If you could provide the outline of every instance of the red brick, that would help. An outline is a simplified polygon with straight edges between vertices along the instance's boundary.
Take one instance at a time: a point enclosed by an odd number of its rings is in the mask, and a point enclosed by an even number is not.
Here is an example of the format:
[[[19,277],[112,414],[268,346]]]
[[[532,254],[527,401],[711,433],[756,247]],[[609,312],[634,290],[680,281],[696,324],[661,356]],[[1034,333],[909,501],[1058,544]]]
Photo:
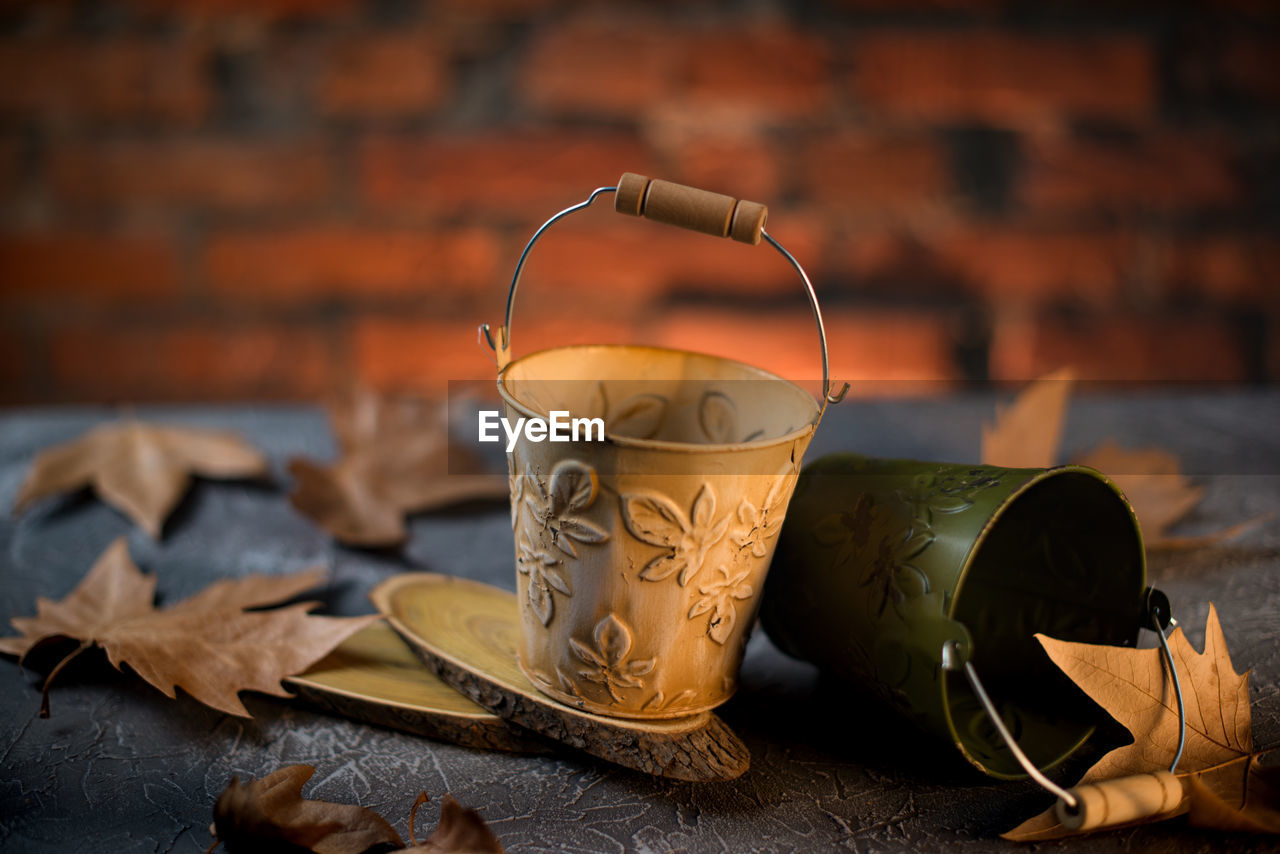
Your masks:
[[[217,18],[230,17],[263,19],[268,21],[281,20],[300,20],[324,17],[356,9],[359,0],[185,0],[180,4],[175,4],[170,0],[129,0],[130,5],[143,11],[171,14],[176,11],[184,18]]]
[[[496,369],[487,356],[489,350],[480,348],[474,326],[464,323],[441,320],[374,317],[357,318],[351,329],[351,349],[357,379],[376,389],[386,391],[419,391],[438,396],[446,392],[448,380],[465,380],[496,375]]]
[[[1152,274],[1164,294],[1201,296],[1224,301],[1259,302],[1276,299],[1275,271],[1280,268],[1280,240],[1236,235],[1172,240],[1152,249]]]
[[[491,351],[477,343],[476,325],[462,320],[409,319],[368,316],[357,320],[352,329],[352,350],[359,379],[377,389],[392,391],[418,391],[443,397],[449,380],[492,380],[497,374]],[[513,326],[512,348],[515,358],[550,347],[589,343],[626,343],[632,336],[631,326],[624,322],[597,319],[581,313],[537,313],[517,308]],[[488,319],[495,332],[501,326],[500,305],[495,305],[494,315]]]
[[[809,144],[800,155],[801,161],[796,165],[807,197],[823,206],[831,213],[872,220],[917,218],[937,215],[944,205],[947,183],[946,167],[941,150],[929,140],[916,137],[896,139],[855,134],[845,134],[820,139]]]
[[[1280,102],[1280,69],[1276,60],[1280,53],[1280,39],[1254,37],[1237,39],[1220,51],[1221,76],[1229,87],[1237,90],[1250,93],[1270,103]]]
[[[24,161],[22,147],[17,139],[13,138],[0,139],[0,187],[5,188],[4,195],[11,199],[15,191],[24,180]]]
[[[356,299],[402,295],[434,295],[446,300],[459,291],[471,292],[497,287],[496,262],[499,254],[497,241],[491,233],[478,229],[438,231],[386,230],[340,226],[317,226],[279,230],[221,233],[210,239],[205,256],[207,276],[213,291],[225,297],[253,301],[306,303],[331,298]]]
[[[175,295],[179,279],[178,259],[173,247],[164,238],[153,236],[113,236],[78,233],[42,232],[0,236],[0,301],[56,305],[65,301],[101,303],[121,302],[138,303],[168,299]]]
[[[854,95],[870,109],[890,116],[939,122],[983,122],[1014,126],[1059,124],[1066,116],[1138,121],[1153,115],[1157,93],[1153,53],[1146,41],[1133,37],[1072,37],[983,32],[938,33],[898,32],[856,37],[850,46],[856,66],[850,82]]]
[[[159,121],[189,125],[200,122],[208,114],[212,98],[207,45],[191,40],[160,42],[129,38],[109,41],[42,41],[38,43],[10,41],[0,46],[0,79],[7,81],[0,89],[0,114],[40,119],[55,124],[97,121]]]
[[[535,305],[525,302],[517,306],[513,322],[512,352],[515,359],[543,350],[559,347],[588,344],[624,345],[629,344],[647,345],[654,342],[645,335],[642,324],[636,316],[620,312],[584,312],[576,302],[563,309],[562,303]],[[482,353],[489,365],[482,377],[492,376],[494,367],[488,358],[490,351],[484,346]],[[492,322],[495,327],[501,324],[502,318],[496,313]],[[584,370],[591,371],[593,366],[584,364]]]
[[[989,369],[993,379],[1024,382],[1064,366],[1073,366],[1083,380],[1170,381],[1177,382],[1214,381],[1237,382],[1246,378],[1246,366],[1242,343],[1236,339],[1228,325],[1212,318],[1154,318],[1149,316],[1109,315],[1070,321],[1019,315],[998,317],[991,344]]]
[[[13,329],[0,330],[0,404],[8,405],[27,402],[31,402],[28,386],[29,369],[28,364],[30,355]]]
[[[449,215],[484,212],[522,223],[540,221],[566,205],[582,200],[596,187],[614,185],[624,170],[653,174],[651,155],[634,135],[596,132],[563,133],[488,132],[481,134],[434,136],[416,140],[386,137],[373,138],[362,144],[358,160],[366,199],[377,206]],[[605,199],[601,206],[611,206],[611,199]]]
[[[547,232],[528,261],[521,285],[549,300],[571,293],[575,299],[601,295],[606,308],[620,300],[635,304],[673,291],[723,293],[727,303],[740,295],[801,293],[801,285],[791,267],[767,245],[750,246],[644,220],[618,217],[617,221],[584,225],[566,224]],[[791,222],[779,239],[804,264],[816,263],[820,240],[813,223]]]
[[[1219,107],[1222,101],[1273,104],[1280,100],[1280,75],[1276,59],[1280,54],[1280,39],[1254,33],[1248,36],[1226,37],[1218,30],[1207,30],[1196,34],[1179,46],[1178,63],[1172,69],[1173,80],[1179,88],[1179,93],[1192,96],[1210,108]]]
[[[1062,299],[1102,304],[1116,301],[1126,277],[1132,274],[1135,261],[1135,242],[1130,236],[1116,232],[1048,231],[1003,228],[970,228],[946,232],[934,246],[942,269],[955,273],[971,288],[991,300],[1004,303],[1048,301]]]
[[[192,140],[69,145],[55,149],[50,160],[50,176],[56,195],[69,202],[118,206],[198,207],[257,210],[266,207],[284,207],[317,204],[329,197],[333,181],[331,165],[324,145],[307,142],[259,142],[196,139]]]
[[[690,53],[687,93],[691,98],[721,104],[728,102],[748,105],[779,114],[807,116],[827,106],[834,95],[830,70],[830,50],[823,39],[810,33],[769,26],[735,29],[715,28],[699,34]]]
[[[1168,211],[1231,206],[1239,201],[1241,189],[1233,170],[1229,148],[1220,140],[1163,136],[1134,141],[1109,142],[1060,139],[1036,144],[1028,159],[1021,195],[1026,204],[1037,209],[1074,212],[1117,209]]]
[[[778,155],[768,143],[758,136],[717,135],[708,134],[684,141],[672,150],[666,151],[666,159],[672,166],[671,180],[767,204],[780,198],[783,177]]]
[[[919,13],[942,12],[954,10],[1001,12],[1008,5],[1006,0],[834,0],[835,5],[871,12],[899,12],[906,10]]]
[[[159,325],[70,326],[57,330],[51,338],[51,372],[65,399],[85,401],[155,400],[227,400],[313,398],[343,386],[334,357],[321,329],[241,323],[222,325],[199,321]]]
[[[517,80],[522,94],[535,108],[560,113],[632,117],[662,101],[677,89],[686,42],[676,32],[647,17],[642,19],[616,14],[582,16],[560,25],[550,25],[534,39]]]
[[[941,319],[916,312],[857,310],[825,311],[824,316],[830,359],[830,376],[835,380],[859,383],[856,394],[917,394],[920,381],[945,382],[957,377],[951,358],[947,326]],[[816,327],[811,313],[803,308],[784,311],[756,312],[690,309],[667,313],[654,323],[653,340],[661,345],[712,353],[755,365],[799,382],[815,394],[820,386],[821,362]]]
[[[326,62],[317,84],[317,96],[322,112],[338,116],[379,117],[421,114],[441,104],[449,88],[447,57],[439,44],[420,33],[368,37],[341,44],[326,54]]]
[[[458,15],[490,17],[500,19],[522,17],[534,12],[558,5],[559,0],[438,0],[437,5],[452,14]]]

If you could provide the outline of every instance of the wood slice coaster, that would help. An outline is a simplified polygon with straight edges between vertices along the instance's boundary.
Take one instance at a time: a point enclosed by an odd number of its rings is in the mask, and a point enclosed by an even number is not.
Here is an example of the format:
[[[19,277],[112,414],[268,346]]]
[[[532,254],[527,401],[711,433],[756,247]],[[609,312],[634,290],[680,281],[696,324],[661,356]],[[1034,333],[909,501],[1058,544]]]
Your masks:
[[[379,621],[352,636],[302,675],[285,678],[288,686],[309,703],[342,716],[440,740],[475,748],[534,753],[550,753],[548,744],[532,735],[518,730],[455,691],[429,670],[386,623]]]
[[[433,573],[414,573],[393,577],[372,590],[371,599],[392,626],[443,680],[501,718],[610,762],[655,775],[690,781],[726,781],[740,776],[749,767],[749,752],[743,743],[718,716],[708,711],[685,718],[656,721],[637,721],[605,717],[574,709],[539,693],[517,665],[516,642],[520,630],[516,596],[486,584]]]

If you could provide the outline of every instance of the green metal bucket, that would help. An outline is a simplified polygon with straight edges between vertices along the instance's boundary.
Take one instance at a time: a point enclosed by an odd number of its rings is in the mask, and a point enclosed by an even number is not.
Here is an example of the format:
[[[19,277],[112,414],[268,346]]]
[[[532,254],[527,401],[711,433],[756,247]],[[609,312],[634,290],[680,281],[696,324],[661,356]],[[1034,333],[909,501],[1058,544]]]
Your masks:
[[[785,652],[870,691],[916,721],[921,728],[954,743],[969,761],[993,778],[1026,777],[960,671],[943,669],[943,645],[957,643],[982,679],[1006,725],[1034,764],[1044,769],[1063,761],[1088,739],[1099,720],[1099,710],[1053,664],[1033,636],[1038,633],[1069,641],[1132,646],[1145,620],[1146,558],[1136,517],[1120,490],[1100,472],[1083,466],[1023,469],[876,459],[840,453],[815,461],[802,471],[779,540],[763,598],[761,620],[770,637]]]

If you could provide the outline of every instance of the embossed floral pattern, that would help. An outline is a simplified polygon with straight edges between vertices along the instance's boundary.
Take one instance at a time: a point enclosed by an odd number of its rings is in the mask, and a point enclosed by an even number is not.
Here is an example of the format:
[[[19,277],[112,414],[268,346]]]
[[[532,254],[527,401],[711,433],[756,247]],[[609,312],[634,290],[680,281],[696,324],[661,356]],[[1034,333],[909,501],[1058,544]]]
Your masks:
[[[945,468],[935,472],[929,472],[916,476],[908,489],[900,490],[898,494],[913,507],[917,518],[926,525],[932,524],[934,514],[949,515],[962,512],[973,505],[978,494],[1000,483],[1004,474],[978,467],[958,473]]]
[[[715,522],[716,498],[709,484],[704,484],[695,498],[690,516],[686,517],[682,510],[666,497],[655,493],[628,494],[621,496],[622,517],[628,531],[642,542],[665,548],[665,552],[650,560],[639,576],[648,581],[660,581],[678,572],[678,583],[683,587],[700,572],[710,549],[724,537],[730,521],[729,516]]]
[[[749,550],[755,558],[764,558],[767,553],[767,541],[777,536],[784,520],[788,497],[795,478],[789,465],[787,470],[776,478],[761,507],[757,507],[744,497],[738,508],[737,514],[742,526],[733,536],[733,540],[740,550]]]
[[[601,543],[608,539],[607,533],[578,514],[593,504],[599,487],[593,468],[574,460],[563,460],[555,466],[546,482],[536,476],[518,474],[513,461],[511,472],[512,519],[516,534],[516,568],[519,573],[528,577],[526,597],[532,612],[544,626],[549,626],[555,614],[554,592],[572,597],[573,591],[565,561],[566,557],[577,558],[577,544]],[[519,514],[521,506],[528,507],[530,519],[521,526]]]
[[[678,707],[691,701],[696,695],[694,690],[686,688],[668,699],[662,691],[657,692],[647,700],[641,707],[643,711],[659,712]]]
[[[832,565],[837,568],[852,562],[860,577],[859,586],[871,588],[876,615],[882,615],[890,603],[899,608],[907,597],[928,591],[927,575],[910,562],[934,541],[935,535],[927,522],[912,516],[910,506],[895,496],[890,507],[868,494],[861,494],[851,509],[823,517],[813,529],[813,535],[820,544],[837,549]]]
[[[572,589],[563,571],[563,561],[558,557],[536,549],[526,542],[518,542],[516,563],[518,572],[529,576],[527,597],[532,610],[544,626],[549,625],[554,614],[553,589],[567,596],[572,596]]]
[[[695,601],[688,613],[688,618],[693,619],[710,611],[707,627],[707,635],[715,642],[722,645],[728,640],[736,623],[737,613],[734,601],[750,599],[754,594],[754,589],[746,580],[750,574],[749,567],[734,575],[726,565],[720,565],[717,569],[720,577],[706,585],[698,587],[701,597]]]
[[[860,494],[851,509],[823,517],[814,527],[813,534],[819,544],[838,548],[833,560],[833,566],[841,566],[847,563],[855,553],[864,548],[869,541],[874,517],[874,501],[866,494]]]
[[[509,456],[509,475],[510,507],[512,530],[516,530],[520,507],[524,491],[524,476],[518,473],[514,456]]]
[[[707,440],[714,443],[727,443],[735,441],[738,431],[738,416],[736,407],[731,398],[719,391],[710,390],[704,393],[700,399],[698,413],[699,426]]]
[[[882,614],[891,601],[896,607],[900,607],[906,598],[909,585],[921,588],[918,592],[927,591],[927,578],[921,570],[909,562],[926,549],[935,540],[932,530],[911,528],[895,536],[889,535],[880,540],[866,576],[859,584],[863,587],[870,587],[877,600],[877,617]]]
[[[550,532],[551,544],[570,557],[577,557],[575,542],[589,544],[605,542],[608,538],[608,533],[575,513],[590,507],[594,501],[598,490],[598,481],[595,471],[589,466],[575,460],[564,460],[556,464],[547,483],[533,476],[525,487],[524,499],[532,514],[532,518],[542,530]]]
[[[573,637],[569,642],[573,654],[584,666],[578,671],[578,675],[589,682],[601,685],[614,702],[622,702],[621,691],[625,689],[641,689],[645,683],[641,677],[653,672],[657,659],[629,660],[633,645],[632,631],[612,613],[598,621],[594,629],[591,647]]]
[[[530,675],[535,683],[546,692],[553,693],[557,688],[566,695],[573,698],[575,705],[582,706],[583,700],[575,682],[560,669],[555,668],[556,682],[552,682],[551,678],[544,672],[539,670],[531,670]]]
[[[665,396],[650,392],[631,394],[612,406],[609,402],[608,391],[604,382],[597,383],[593,402],[588,407],[589,411],[602,417],[611,434],[643,439],[652,438],[662,429],[670,407],[669,401]]]

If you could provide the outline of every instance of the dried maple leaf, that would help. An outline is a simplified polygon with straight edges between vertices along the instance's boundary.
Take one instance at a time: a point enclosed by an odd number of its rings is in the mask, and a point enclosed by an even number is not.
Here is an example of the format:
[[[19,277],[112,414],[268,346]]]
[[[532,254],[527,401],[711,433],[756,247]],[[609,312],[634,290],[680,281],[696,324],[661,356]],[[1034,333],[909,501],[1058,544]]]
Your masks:
[[[1178,744],[1179,720],[1172,682],[1167,678],[1161,649],[1136,649],[1060,641],[1039,634],[1035,635],[1056,665],[1096,702],[1132,733],[1133,743],[1108,752],[1079,780],[1082,785],[1169,768]],[[1223,795],[1231,791],[1230,774],[1217,773],[1234,763],[1245,762],[1254,768],[1247,672],[1239,675],[1233,669],[1216,611],[1210,604],[1203,654],[1195,651],[1179,627],[1169,636],[1169,644],[1177,667],[1185,700],[1186,744],[1177,770],[1187,789],[1192,779],[1226,805]],[[1053,808],[1004,834],[1004,838],[1019,841],[1038,841],[1074,835],[1059,823]],[[1241,811],[1239,802],[1231,811]]]
[[[1008,407],[997,407],[994,425],[983,424],[981,458],[984,464],[1018,468],[1024,467],[1043,468],[1054,465],[1059,452],[1068,399],[1075,379],[1074,370],[1063,368],[1037,380],[1021,392]]]
[[[1192,484],[1182,475],[1177,457],[1161,449],[1126,450],[1109,440],[1074,461],[1102,471],[1121,488],[1136,513],[1148,549],[1189,549],[1212,545],[1238,536],[1266,519],[1263,515],[1205,535],[1189,537],[1169,537],[1166,531],[1187,515],[1203,498],[1204,488]],[[1006,408],[998,408],[995,425],[982,425],[982,463],[1016,467],[1050,467],[1058,458],[1068,400],[1075,379],[1071,369],[1062,369],[1033,382]]]
[[[357,392],[351,399],[333,406],[331,418],[343,455],[334,465],[323,465],[300,457],[290,461],[289,468],[297,483],[289,498],[293,506],[346,544],[371,547],[399,545],[407,535],[403,516],[475,499],[508,498],[507,477],[500,475],[450,473],[450,447],[446,417],[441,408],[411,399],[385,400],[366,392]],[[462,449],[453,448],[455,467],[472,467],[472,460],[459,460]]]
[[[186,428],[164,427],[131,420],[96,427],[77,439],[38,453],[15,501],[14,512],[19,513],[30,504],[43,498],[91,486],[101,499],[135,521],[154,538],[159,540],[164,522],[187,489],[193,474],[208,478],[231,479],[262,477],[269,471],[265,457],[233,434]]]
[[[282,678],[302,672],[355,632],[377,619],[375,615],[351,618],[321,617],[308,614],[316,603],[302,603],[267,611],[245,611],[290,599],[322,581],[321,568],[286,576],[254,576],[217,582],[196,595],[161,611],[153,606],[155,578],[142,575],[130,558],[124,537],[111,544],[74,590],[60,602],[39,597],[35,617],[14,617],[11,622],[22,636],[0,638],[0,652],[25,658],[32,650],[58,641],[79,640],[80,647],[62,659],[47,676],[43,691],[42,716],[48,715],[48,693],[51,682],[70,660],[93,645],[101,646],[117,670],[125,662],[144,679],[172,699],[178,686],[197,700],[222,712],[249,717],[237,694],[242,690],[253,690],[277,696],[291,696],[280,685]]]
[[[1204,487],[1194,486],[1181,474],[1179,462],[1171,453],[1158,449],[1125,450],[1111,440],[1077,459],[1078,463],[1106,472],[1125,494],[1134,508],[1143,530],[1151,540],[1159,539],[1166,530],[1189,513],[1203,498]]]
[[[302,787],[316,772],[311,765],[290,765],[282,768],[265,777],[242,784],[234,777],[215,802],[213,833],[231,854],[281,851],[289,846],[322,854],[359,854],[377,846],[403,847],[403,841],[393,828],[373,810],[355,805],[304,799],[301,794]]]
[[[1188,823],[1194,826],[1240,832],[1280,834],[1280,749],[1236,759],[1220,767],[1189,775],[1184,783],[1188,804]]]
[[[316,770],[310,765],[286,766],[261,779],[242,784],[234,778],[215,803],[212,833],[233,854],[276,852],[288,847],[318,854],[362,854],[370,850],[416,852],[420,854],[505,854],[501,844],[475,811],[463,807],[449,795],[444,797],[439,825],[429,838],[406,849],[396,831],[374,810],[354,805],[304,799],[300,789]],[[411,838],[418,809],[428,800],[425,793],[419,795],[412,807],[409,820]]]
[[[1169,537],[1167,530],[1186,516],[1202,499],[1205,488],[1193,485],[1182,475],[1179,462],[1171,453],[1155,448],[1132,450],[1122,448],[1109,440],[1075,461],[1104,472],[1121,488],[1137,515],[1147,546],[1154,549],[1187,549],[1212,545],[1232,538],[1252,528],[1267,517],[1259,516],[1211,533],[1189,537]]]

